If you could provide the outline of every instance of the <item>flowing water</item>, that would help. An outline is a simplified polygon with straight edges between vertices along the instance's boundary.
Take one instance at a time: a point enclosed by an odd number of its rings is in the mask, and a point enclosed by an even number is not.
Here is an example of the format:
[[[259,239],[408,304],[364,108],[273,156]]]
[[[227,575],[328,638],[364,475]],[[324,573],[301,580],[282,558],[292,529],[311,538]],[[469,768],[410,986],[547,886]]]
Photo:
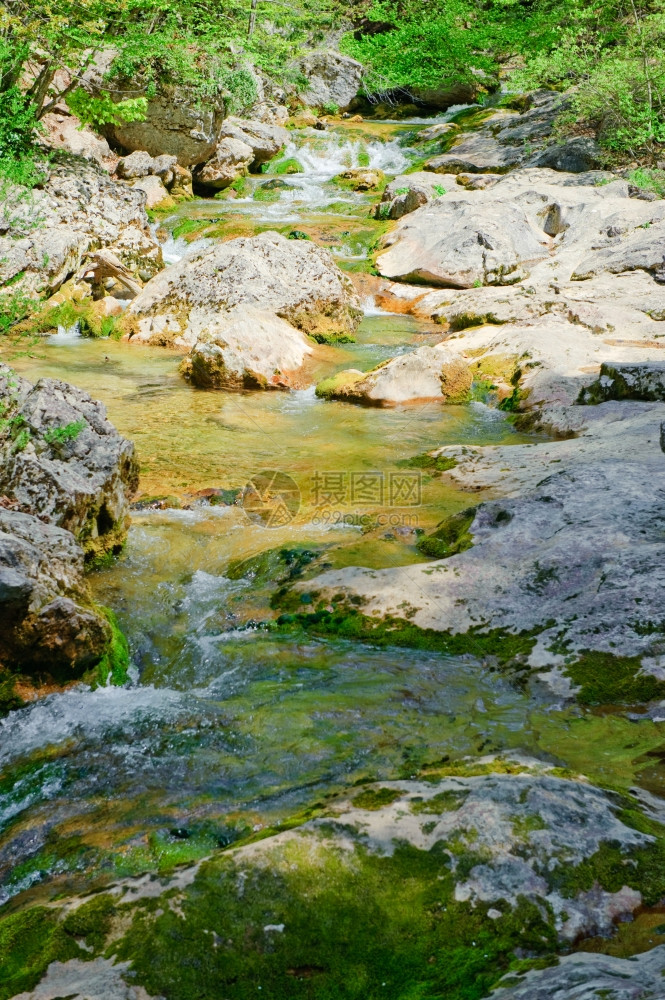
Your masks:
[[[534,753],[540,745],[537,720],[553,701],[489,671],[480,660],[276,634],[256,624],[270,617],[268,577],[228,571],[235,562],[277,548],[318,553],[329,567],[354,564],[384,567],[418,561],[417,534],[475,501],[439,472],[404,467],[404,461],[442,444],[525,443],[501,414],[479,402],[450,408],[437,404],[380,410],[318,400],[312,391],[231,394],[193,390],[177,373],[179,357],[167,351],[81,337],[70,329],[11,361],[23,375],[66,378],[103,401],[115,426],[137,443],[144,508],[135,510],[126,551],[113,567],[90,576],[95,598],[114,609],[132,647],[133,681],[124,688],[74,688],[50,695],[0,721],[0,901],[32,887],[54,892],[130,872],[161,870],[228,844],[252,830],[284,822],[342,786],[362,779],[410,774],[426,763],[497,751]],[[367,217],[372,198],[337,187],[332,180],[345,166],[370,165],[395,175],[415,160],[410,138],[417,123],[368,125],[299,135],[280,162],[297,159],[302,172],[284,175],[273,201],[253,197],[272,176],[251,177],[238,197],[190,201],[161,224],[166,259],[172,262],[207,240],[274,227],[310,231],[353,272],[382,228]],[[369,297],[356,344],[317,350],[312,375],[317,378],[345,367],[365,368],[440,337],[434,328],[412,318],[383,314]],[[295,518],[272,528],[252,521],[239,506],[210,503],[211,491],[236,491],[261,469],[278,470],[293,478],[300,496]],[[397,485],[406,474],[416,492],[406,503]]]

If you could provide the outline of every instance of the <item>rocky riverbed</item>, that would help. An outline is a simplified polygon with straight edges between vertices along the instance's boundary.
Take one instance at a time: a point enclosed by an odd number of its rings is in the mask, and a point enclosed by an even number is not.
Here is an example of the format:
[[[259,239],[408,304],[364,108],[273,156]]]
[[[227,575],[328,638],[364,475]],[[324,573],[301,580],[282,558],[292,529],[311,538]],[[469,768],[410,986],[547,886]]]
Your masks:
[[[3,276],[42,300],[20,338],[3,343],[0,491],[0,593],[10,627],[0,642],[4,707],[0,753],[0,997],[189,1000],[194,997],[502,998],[658,997],[665,963],[663,540],[665,369],[660,356],[665,303],[665,202],[602,165],[592,140],[552,143],[550,129],[566,98],[544,91],[498,106],[465,108],[428,120],[389,122],[286,118],[275,101],[260,120],[202,118],[195,138],[185,103],[165,149],[163,104],[123,137],[124,158],[89,143],[89,158],[59,163],[34,199],[50,226],[3,236]],[[326,87],[348,105],[358,85],[357,64],[312,62],[312,104]]]

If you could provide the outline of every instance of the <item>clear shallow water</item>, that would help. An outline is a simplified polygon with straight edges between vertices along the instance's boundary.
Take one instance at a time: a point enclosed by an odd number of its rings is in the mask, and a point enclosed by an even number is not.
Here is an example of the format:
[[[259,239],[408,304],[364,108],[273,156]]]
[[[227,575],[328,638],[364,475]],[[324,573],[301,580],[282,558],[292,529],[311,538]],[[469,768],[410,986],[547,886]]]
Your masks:
[[[133,684],[125,689],[74,689],[48,697],[0,721],[0,900],[34,886],[84,885],[91,879],[160,868],[201,855],[256,827],[279,822],[350,781],[411,773],[427,762],[495,750],[535,748],[530,715],[544,704],[472,660],[454,660],[423,652],[384,649],[276,635],[244,625],[269,617],[268,592],[250,579],[229,580],[228,564],[277,547],[305,546],[322,552],[327,565],[403,565],[418,560],[416,532],[477,501],[439,473],[422,473],[420,502],[415,508],[391,505],[389,495],[358,506],[347,489],[354,474],[378,473],[387,484],[405,460],[441,445],[524,442],[502,415],[479,403],[454,407],[433,404],[380,410],[317,400],[312,387],[292,392],[230,394],[192,390],[178,375],[179,356],[170,351],[81,338],[69,329],[11,361],[28,378],[49,376],[67,379],[106,403],[111,421],[137,444],[143,496],[176,495],[186,509],[147,510],[134,513],[127,549],[114,567],[89,578],[96,598],[114,609],[130,642],[135,667]],[[342,168],[368,162],[388,172],[402,170],[414,154],[398,139],[414,125],[364,125],[355,131],[300,136],[296,150],[305,172],[284,178],[295,187],[271,204],[250,200],[190,202],[177,217],[218,217],[231,227],[244,218],[254,228],[296,220],[348,255],[360,231],[373,235],[367,217],[372,197],[341,192],[349,207],[351,222],[325,210],[341,196],[330,180]],[[309,374],[312,381],[346,367],[366,369],[398,353],[439,340],[441,331],[408,317],[383,314],[369,298],[356,344],[316,349]],[[239,507],[211,507],[196,495],[205,488],[238,489],[263,467],[287,472],[301,490],[301,508],[292,523],[272,530],[251,522]],[[342,476],[345,490],[326,519],[315,486],[317,475]],[[166,246],[172,261],[193,246],[173,238]]]

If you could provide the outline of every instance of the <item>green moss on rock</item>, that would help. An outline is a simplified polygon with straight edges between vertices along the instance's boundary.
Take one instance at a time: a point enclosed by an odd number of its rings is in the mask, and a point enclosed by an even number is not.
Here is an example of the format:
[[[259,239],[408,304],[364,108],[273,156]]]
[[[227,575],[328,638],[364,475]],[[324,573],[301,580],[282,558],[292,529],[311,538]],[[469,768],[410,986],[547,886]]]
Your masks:
[[[379,646],[395,646],[430,650],[453,656],[472,655],[482,658],[493,658],[501,665],[523,666],[535,644],[539,629],[514,633],[499,628],[489,629],[481,625],[473,627],[464,633],[455,633],[420,627],[405,619],[389,616],[380,619],[366,616],[357,608],[331,605],[320,606],[313,612],[283,613],[269,628],[286,633],[298,628],[321,636],[363,641]]]
[[[124,685],[129,679],[130,656],[127,640],[121,630],[114,612],[110,608],[104,607],[96,608],[107,620],[110,626],[111,636],[107,650],[95,669],[94,681],[102,686],[108,683],[118,686]]]
[[[372,855],[359,848],[351,852],[307,838],[304,842],[295,838],[269,850],[261,859],[220,857],[202,866],[193,885],[174,906],[158,916],[137,913],[133,927],[117,947],[118,959],[132,961],[137,982],[151,994],[168,996],[170,1000],[190,1000],[195,996],[275,1000],[371,1000],[389,997],[414,1000],[445,996],[446,1000],[480,1000],[509,968],[517,949],[543,958],[553,952],[556,939],[552,924],[539,908],[523,899],[497,923],[487,917],[488,904],[469,905],[455,902],[449,855],[437,845],[429,852],[401,844],[390,857]]]
[[[641,704],[665,697],[665,683],[650,675],[641,673],[641,660],[639,656],[631,657],[624,657],[600,651],[585,650],[576,661],[567,665],[565,669],[574,684],[580,687],[577,697],[580,703],[586,705],[630,705]]]
[[[420,552],[425,555],[437,559],[452,556],[472,547],[473,539],[470,530],[476,515],[477,507],[472,507],[458,513],[446,519],[439,524],[433,533],[427,536],[420,538],[417,544]]]

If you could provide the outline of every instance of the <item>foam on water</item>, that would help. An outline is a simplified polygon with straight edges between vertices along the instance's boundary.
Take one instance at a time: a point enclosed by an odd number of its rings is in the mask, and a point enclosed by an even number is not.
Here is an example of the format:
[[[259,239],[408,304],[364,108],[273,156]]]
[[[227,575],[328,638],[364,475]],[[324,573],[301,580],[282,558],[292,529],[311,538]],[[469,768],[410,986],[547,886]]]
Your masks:
[[[62,693],[50,695],[0,720],[0,761],[3,765],[45,747],[58,745],[68,740],[98,736],[106,731],[129,728],[150,717],[173,720],[188,711],[183,695],[167,688],[158,689],[148,685],[130,688],[100,687],[93,691],[81,685]]]

